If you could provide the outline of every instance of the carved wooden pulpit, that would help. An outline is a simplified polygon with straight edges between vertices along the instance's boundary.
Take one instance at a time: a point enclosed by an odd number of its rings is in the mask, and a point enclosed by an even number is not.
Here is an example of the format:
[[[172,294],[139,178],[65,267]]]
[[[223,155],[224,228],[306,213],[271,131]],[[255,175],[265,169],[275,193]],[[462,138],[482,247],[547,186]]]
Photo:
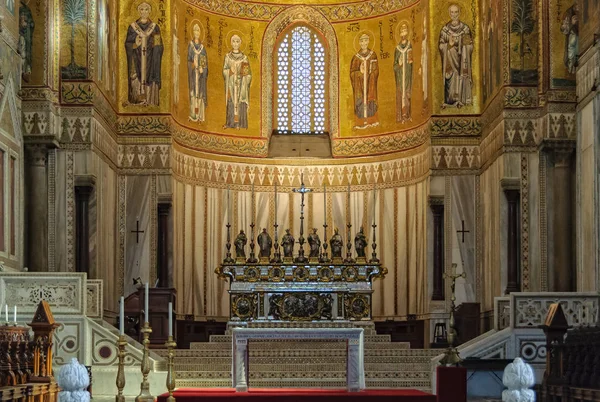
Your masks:
[[[172,302],[173,308],[173,318],[175,317],[176,295],[176,289],[172,288],[149,288],[149,322],[152,329],[152,333],[150,337],[150,347],[163,348],[168,338],[168,310],[169,302]],[[125,300],[125,333],[141,343],[143,339],[140,329],[143,324],[145,319],[144,314],[144,287],[142,286],[135,292],[129,295]],[[175,318],[173,320],[173,334],[175,341],[177,340],[176,322]]]

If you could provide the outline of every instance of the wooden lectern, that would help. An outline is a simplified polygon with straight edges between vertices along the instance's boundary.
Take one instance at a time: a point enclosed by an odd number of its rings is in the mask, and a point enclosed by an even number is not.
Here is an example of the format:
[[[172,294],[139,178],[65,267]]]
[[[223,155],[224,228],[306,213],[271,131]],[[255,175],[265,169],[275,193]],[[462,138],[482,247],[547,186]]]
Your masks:
[[[168,310],[169,302],[172,302],[173,308],[173,332],[174,340],[177,341],[175,312],[176,300],[176,289],[172,288],[149,288],[149,322],[153,332],[150,336],[150,348],[164,348],[164,345],[168,338]],[[129,295],[125,300],[125,333],[141,343],[143,339],[140,329],[143,325],[145,320],[143,308],[145,303],[144,296],[144,287],[140,286],[137,291]]]

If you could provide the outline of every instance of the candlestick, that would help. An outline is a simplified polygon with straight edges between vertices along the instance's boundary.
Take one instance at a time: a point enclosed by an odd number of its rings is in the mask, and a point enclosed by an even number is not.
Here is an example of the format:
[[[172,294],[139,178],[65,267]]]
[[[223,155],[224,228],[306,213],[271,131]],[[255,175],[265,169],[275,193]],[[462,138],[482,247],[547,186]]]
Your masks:
[[[150,342],[149,337],[152,330],[149,325],[149,321],[146,321],[143,326],[141,330],[143,337],[143,354],[141,364],[142,381],[140,385],[140,394],[135,398],[135,402],[154,402],[154,396],[151,395],[149,388],[148,375],[150,371],[149,350],[149,346]]]
[[[173,395],[173,391],[175,387],[175,382],[174,359],[174,349],[177,345],[174,341],[172,336],[169,336],[166,344],[168,351],[168,368],[166,381],[166,385],[168,390],[169,396],[167,399],[167,402],[175,402],[175,399]]]
[[[377,184],[375,183],[373,191],[373,204],[372,211],[373,223],[375,224],[376,203],[376,192]]]
[[[173,326],[172,307],[172,302],[169,302],[168,305],[168,336],[171,337],[173,336]]]
[[[14,319],[13,321],[16,325],[17,321],[17,307],[15,304],[14,309]]]
[[[115,402],[125,402],[125,398],[123,394],[123,390],[127,381],[125,379],[124,368],[125,348],[128,343],[123,334],[121,334],[117,340],[118,356],[118,368],[116,380],[116,385],[119,393],[115,397]]]
[[[8,324],[9,320],[8,310],[8,306],[6,303],[5,306],[5,320]]]
[[[281,255],[279,250],[278,235],[278,224],[277,217],[278,205],[277,200],[278,196],[277,187],[277,180],[275,180],[275,211],[274,234],[274,256],[271,260],[272,263],[282,263]]]
[[[275,217],[275,224],[277,224],[277,218],[278,204],[277,197],[278,199],[277,185],[277,181],[275,181],[274,196]]]
[[[124,335],[124,317],[124,298],[125,297],[121,296],[120,301],[120,322],[119,320],[120,334],[123,335]]]
[[[148,304],[149,296],[149,286],[147,281],[145,284],[145,322],[149,323],[149,302]]]
[[[324,230],[323,251],[322,255],[321,256],[320,262],[325,263],[329,262],[328,254],[327,249],[328,245],[327,240],[327,202],[326,185],[324,183],[324,225],[323,223]]]

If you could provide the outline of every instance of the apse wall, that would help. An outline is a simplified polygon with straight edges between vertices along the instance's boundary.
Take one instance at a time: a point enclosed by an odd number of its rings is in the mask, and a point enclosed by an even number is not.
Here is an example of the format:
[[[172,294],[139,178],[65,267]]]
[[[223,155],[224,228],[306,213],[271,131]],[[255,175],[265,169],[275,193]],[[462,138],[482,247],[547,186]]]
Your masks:
[[[322,162],[317,160],[304,161],[266,160],[261,163],[249,163],[247,159],[231,157],[214,158],[203,153],[182,153],[180,146],[174,144],[173,159],[174,267],[174,285],[178,290],[178,315],[193,315],[196,319],[228,317],[228,284],[213,272],[225,257],[227,234],[226,224],[230,222],[232,240],[243,229],[250,239],[251,223],[256,223],[255,237],[263,227],[274,237],[275,215],[279,226],[279,240],[288,227],[297,240],[300,232],[300,195],[291,190],[300,187],[301,179],[312,192],[307,195],[304,226],[305,238],[310,228],[317,228],[320,238],[324,240],[323,223],[328,222],[328,240],[336,227],[347,242],[347,223],[351,224],[351,242],[362,225],[368,238],[367,254],[372,252],[373,230],[371,226],[375,216],[378,257],[389,272],[385,279],[375,281],[373,315],[377,317],[391,316],[404,317],[408,314],[422,315],[428,313],[427,274],[427,220],[429,185],[429,149],[425,145],[395,156],[355,159],[351,164],[346,160]],[[277,191],[277,212],[275,205],[275,191]]]

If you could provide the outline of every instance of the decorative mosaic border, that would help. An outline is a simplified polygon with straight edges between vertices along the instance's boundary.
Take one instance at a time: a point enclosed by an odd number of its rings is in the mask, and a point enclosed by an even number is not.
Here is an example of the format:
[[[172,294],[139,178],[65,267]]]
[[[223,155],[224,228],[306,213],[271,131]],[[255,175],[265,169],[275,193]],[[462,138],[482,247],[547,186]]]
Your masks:
[[[348,157],[365,156],[398,152],[414,148],[426,143],[429,139],[430,131],[426,124],[413,130],[378,136],[371,137],[345,138],[332,138],[332,152],[335,157]]]
[[[67,266],[66,272],[75,272],[74,238],[75,236],[74,218],[75,212],[74,178],[74,155],[72,151],[67,151],[66,154],[66,219],[66,230]]]
[[[529,204],[529,154],[521,154],[521,189],[520,193],[521,199],[521,291],[528,291],[530,287],[529,256],[529,211],[530,213]]]
[[[337,4],[310,5],[317,10],[327,18],[333,22],[344,22],[364,18],[372,18],[399,11],[419,3],[421,0],[374,0],[362,2],[352,2]],[[232,17],[264,21],[269,21],[276,17],[279,13],[286,9],[289,5],[277,4],[253,3],[248,1],[236,0],[184,0],[187,4],[218,14]]]

